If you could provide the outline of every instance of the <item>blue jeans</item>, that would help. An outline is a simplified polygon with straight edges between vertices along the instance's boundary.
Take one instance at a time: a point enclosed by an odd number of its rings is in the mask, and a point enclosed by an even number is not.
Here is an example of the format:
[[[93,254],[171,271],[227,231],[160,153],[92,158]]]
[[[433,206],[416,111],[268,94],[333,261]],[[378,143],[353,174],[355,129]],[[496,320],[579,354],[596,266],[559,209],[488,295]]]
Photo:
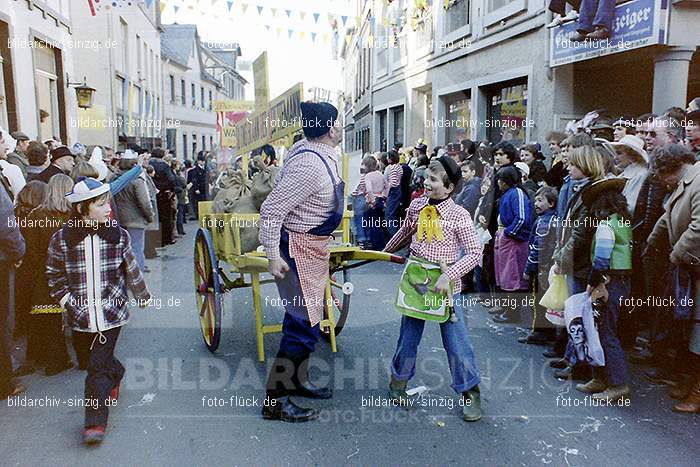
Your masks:
[[[374,251],[379,251],[383,250],[387,243],[385,232],[383,225],[384,215],[384,198],[377,198],[374,207],[368,207],[365,218],[369,226],[365,229]]]
[[[605,309],[601,314],[598,331],[601,343],[605,356],[605,364],[604,371],[608,385],[615,386],[629,383],[629,371],[625,360],[625,356],[617,331],[617,327],[620,314],[620,307],[621,299],[629,297],[630,291],[630,282],[629,278],[613,277],[610,283],[606,286],[609,296]]]
[[[127,230],[131,238],[131,245],[133,250],[136,257],[136,260],[141,270],[143,271],[145,266],[145,257],[144,253],[145,243],[145,228],[135,228],[129,227],[125,230]]]
[[[569,290],[569,296],[574,295],[580,293],[585,292],[587,288],[586,280],[573,277],[574,276],[566,275],[567,283]],[[571,365],[575,365],[578,361],[576,351],[570,338],[567,331],[566,338],[567,336],[567,344],[565,353],[565,357]]]
[[[385,218],[389,235],[391,237],[400,229],[399,221],[400,223],[399,212],[401,202],[401,187],[395,187],[390,189],[386,200],[385,213]]]
[[[368,237],[363,221],[365,218],[367,207],[365,196],[361,194],[352,196],[353,218],[353,227],[354,225],[356,239],[358,243],[363,243],[368,241]]]
[[[176,222],[177,230],[179,234],[184,234],[184,223],[186,223],[186,211],[187,205],[183,204],[177,204],[177,213]]]
[[[456,294],[456,315],[459,320],[455,323],[448,321],[440,324],[440,328],[443,346],[446,351],[453,381],[452,388],[459,394],[471,389],[480,383],[480,373],[476,363],[474,351],[470,341],[465,322],[463,302],[466,296],[461,294]],[[392,374],[397,380],[407,381],[415,375],[415,369],[418,347],[422,337],[425,321],[402,315],[400,333],[395,354],[392,361]]]
[[[615,7],[616,3],[615,0],[582,0],[580,9],[577,30],[582,31],[589,32],[593,31],[595,27],[604,26],[612,30],[612,25]]]

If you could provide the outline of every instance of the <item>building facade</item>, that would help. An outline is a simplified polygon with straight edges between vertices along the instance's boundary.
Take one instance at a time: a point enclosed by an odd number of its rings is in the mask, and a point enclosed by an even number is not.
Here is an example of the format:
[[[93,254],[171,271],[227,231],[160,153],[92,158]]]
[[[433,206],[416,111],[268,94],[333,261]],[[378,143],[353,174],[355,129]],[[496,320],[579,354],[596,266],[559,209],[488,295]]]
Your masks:
[[[30,138],[39,140],[58,139],[65,143],[74,143],[78,138],[78,130],[69,124],[78,116],[76,93],[66,85],[74,76],[74,57],[78,44],[73,33],[76,20],[72,15],[68,0],[29,1],[23,0],[0,0],[0,126],[8,131],[24,131]]]
[[[345,53],[346,60],[356,60],[361,49],[371,50],[371,151],[384,150],[397,144],[412,145],[421,137],[431,147],[468,138],[496,142],[505,139],[518,143],[534,140],[542,141],[551,129],[563,129],[566,122],[594,109],[607,108],[612,115],[661,112],[672,106],[684,107],[689,98],[700,95],[700,62],[697,47],[700,42],[700,4],[690,1],[634,0],[618,3],[613,24],[613,39],[607,47],[577,49],[567,39],[576,27],[574,23],[547,30],[551,16],[545,1],[506,0],[392,1],[358,1],[367,11],[360,26],[349,31],[356,49]],[[361,37],[364,26],[372,31],[372,39]],[[623,38],[624,44],[618,46],[616,38]]]
[[[218,147],[216,114],[213,110],[213,101],[223,99],[243,100],[245,81],[235,70],[237,57],[241,55],[240,48],[234,44],[214,44],[204,43],[200,38],[195,25],[174,25],[163,26],[162,43],[162,60],[165,88],[165,111],[168,118],[165,133],[165,143],[180,160],[194,159],[199,151],[211,151]]]
[[[98,12],[94,17],[84,3],[71,1],[70,6],[74,21],[73,36],[91,46],[76,49],[74,59],[75,73],[70,79],[77,82],[85,80],[88,85],[96,89],[92,108],[80,110],[74,124],[82,144],[100,144],[121,149],[133,144],[148,148],[160,146],[164,135],[163,126],[164,122],[163,81],[160,38],[161,33],[159,1],[150,2],[150,7],[145,3],[139,3],[127,8],[115,8]]]

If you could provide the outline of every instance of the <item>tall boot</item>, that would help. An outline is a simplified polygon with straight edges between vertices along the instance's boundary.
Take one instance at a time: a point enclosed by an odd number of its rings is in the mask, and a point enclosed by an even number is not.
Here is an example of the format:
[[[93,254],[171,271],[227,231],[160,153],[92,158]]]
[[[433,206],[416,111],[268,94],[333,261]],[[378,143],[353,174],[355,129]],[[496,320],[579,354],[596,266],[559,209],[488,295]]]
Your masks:
[[[389,389],[389,393],[390,399],[394,400],[401,406],[405,408],[410,407],[411,403],[411,399],[406,391],[408,380],[398,380],[392,373],[391,377]]]
[[[309,356],[304,356],[302,357],[291,357],[295,369],[292,381],[294,386],[290,394],[313,399],[328,399],[332,397],[332,390],[327,387],[316,387],[308,378],[308,372]]]
[[[318,417],[318,411],[297,406],[288,396],[294,391],[293,379],[296,367],[291,359],[280,349],[278,352],[272,365],[266,386],[266,396],[262,410],[262,418],[269,420],[279,420],[292,423],[309,421]]]

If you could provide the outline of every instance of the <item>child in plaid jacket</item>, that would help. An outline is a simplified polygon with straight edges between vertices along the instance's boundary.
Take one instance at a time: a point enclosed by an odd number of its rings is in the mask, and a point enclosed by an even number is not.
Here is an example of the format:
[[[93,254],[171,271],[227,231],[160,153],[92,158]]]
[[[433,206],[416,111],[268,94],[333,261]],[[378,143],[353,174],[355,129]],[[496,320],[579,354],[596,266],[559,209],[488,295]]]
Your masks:
[[[103,440],[108,416],[108,407],[116,405],[121,380],[124,374],[124,366],[114,357],[114,351],[121,328],[129,320],[127,284],[141,307],[145,306],[150,296],[135,258],[128,233],[110,219],[110,197],[109,186],[91,178],[82,178],[66,197],[73,205],[73,215],[63,228],[54,234],[49,245],[46,273],[51,297],[63,307],[74,331],[73,340],[80,367],[88,369],[85,384],[85,428],[82,439],[87,443],[97,443]]]

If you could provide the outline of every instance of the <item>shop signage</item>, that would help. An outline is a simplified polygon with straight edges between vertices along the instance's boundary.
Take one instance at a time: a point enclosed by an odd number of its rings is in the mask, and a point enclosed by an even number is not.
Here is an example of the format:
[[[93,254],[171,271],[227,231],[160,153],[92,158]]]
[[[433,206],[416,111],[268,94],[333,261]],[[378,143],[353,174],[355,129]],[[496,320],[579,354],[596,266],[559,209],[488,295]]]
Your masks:
[[[616,6],[613,20],[612,35],[608,40],[594,41],[573,42],[568,39],[575,33],[578,22],[574,21],[552,29],[550,35],[550,63],[552,67],[630,50],[657,44],[665,44],[667,38],[668,0],[633,0]]]

